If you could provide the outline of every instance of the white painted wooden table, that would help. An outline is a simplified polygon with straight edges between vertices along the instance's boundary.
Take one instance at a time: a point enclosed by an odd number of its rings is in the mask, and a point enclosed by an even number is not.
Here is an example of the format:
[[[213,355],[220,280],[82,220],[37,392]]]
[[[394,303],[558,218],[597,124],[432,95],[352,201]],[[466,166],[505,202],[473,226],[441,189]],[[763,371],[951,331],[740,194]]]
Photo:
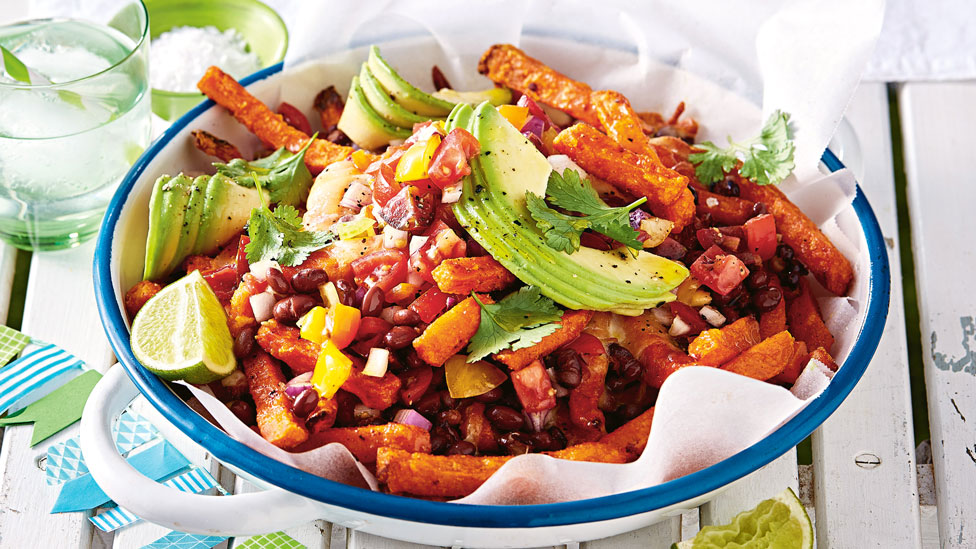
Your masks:
[[[587,548],[668,547],[672,541],[693,536],[701,524],[725,523],[735,514],[789,486],[799,489],[815,524],[819,548],[910,547],[976,548],[976,293],[972,289],[976,264],[976,218],[971,211],[976,201],[976,174],[970,166],[976,147],[976,83],[960,84],[908,84],[889,90],[884,84],[863,84],[847,115],[861,143],[862,162],[852,165],[878,217],[888,245],[893,277],[890,314],[880,346],[863,379],[841,408],[813,435],[813,466],[797,466],[795,449],[700,509],[657,525],[609,539],[579,544]],[[40,458],[48,445],[76,434],[73,427],[31,450],[29,425],[6,428],[0,449],[0,548],[137,548],[165,534],[165,529],[144,522],[108,535],[95,530],[84,513],[48,515],[58,490],[45,484]],[[28,335],[59,344],[96,367],[106,368],[112,356],[97,316],[91,281],[92,243],[70,251],[33,255],[22,328]],[[892,149],[891,116],[900,117],[918,293],[933,465],[916,465],[897,227],[894,159],[902,155]],[[418,546],[365,535],[320,521],[286,532],[310,548],[409,548]],[[173,441],[192,461],[209,466],[229,491],[240,492],[254,489],[179,439]],[[0,318],[7,315],[16,252],[0,246]],[[897,108],[892,110],[889,99],[897,99]],[[234,547],[240,539],[220,545]]]

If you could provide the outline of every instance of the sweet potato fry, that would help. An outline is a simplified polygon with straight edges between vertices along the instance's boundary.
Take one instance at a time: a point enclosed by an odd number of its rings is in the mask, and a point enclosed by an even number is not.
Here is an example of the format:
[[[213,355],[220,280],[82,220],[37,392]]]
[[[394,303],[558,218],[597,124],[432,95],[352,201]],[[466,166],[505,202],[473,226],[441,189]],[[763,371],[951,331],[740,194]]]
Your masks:
[[[432,271],[432,275],[437,284],[440,291],[446,293],[468,295],[472,292],[489,292],[503,289],[515,282],[516,277],[490,256],[446,259]]]
[[[341,96],[336,90],[334,86],[329,86],[318,93],[315,98],[313,103],[314,109],[319,112],[322,128],[326,135],[335,129],[344,109],[344,102]]]
[[[602,437],[599,442],[609,445],[626,453],[629,461],[636,460],[643,451],[646,446],[654,414],[654,407],[651,407],[635,418]]]
[[[382,425],[377,425],[326,429],[311,435],[309,439],[294,451],[308,451],[332,442],[342,443],[363,464],[372,464],[377,462],[377,451],[381,448],[392,448],[402,452],[430,454],[430,435],[426,430],[416,426],[390,422]]]
[[[817,360],[822,363],[832,371],[837,372],[838,366],[835,362],[830,354],[822,347],[818,347],[811,352],[807,361],[812,360]]]
[[[604,131],[611,139],[625,149],[638,154],[644,154],[655,160],[660,160],[656,151],[643,131],[640,119],[631,106],[627,98],[618,92],[610,90],[600,90],[591,93],[591,100]]]
[[[754,202],[735,197],[725,196],[712,193],[696,186],[698,197],[696,208],[698,215],[710,214],[713,220],[722,225],[741,225],[751,217]]]
[[[787,324],[792,334],[799,340],[804,342],[810,350],[822,347],[829,351],[832,347],[834,339],[824,322],[822,318],[817,304],[811,293],[807,281],[801,280],[799,295],[788,302],[786,306]]]
[[[547,355],[562,345],[571,341],[580,335],[593,315],[593,311],[578,310],[569,310],[564,312],[560,322],[561,326],[553,333],[542,338],[539,343],[532,346],[514,351],[510,350],[502,351],[492,356],[497,360],[508,366],[512,370],[518,370]]]
[[[384,410],[390,407],[397,401],[398,395],[402,382],[396,375],[388,371],[381,377],[368,376],[362,373],[362,366],[358,364],[352,368],[351,376],[342,384],[342,389],[357,396],[365,406],[379,410]]]
[[[313,371],[320,351],[320,346],[314,342],[301,338],[299,329],[279,324],[276,320],[272,319],[262,323],[256,335],[256,339],[260,347],[276,358],[286,363],[295,375]]]
[[[479,62],[478,71],[497,84],[516,90],[532,99],[568,113],[575,118],[599,127],[600,121],[590,100],[591,87],[583,83],[572,79],[554,70],[543,63],[529,56],[514,46],[506,44],[497,44],[490,47],[482,56]]]
[[[306,418],[305,423],[306,427],[314,437],[314,434],[331,428],[335,423],[338,412],[338,401],[334,398],[328,399],[320,398],[315,410]]]
[[[438,456],[422,453],[413,453],[393,448],[380,448],[377,454],[377,477],[393,493],[401,493],[432,497],[463,497],[474,491],[513,456],[470,456],[464,455]],[[607,444],[597,443],[585,443],[554,452],[546,452],[547,455],[561,459],[610,463],[625,463],[628,457],[625,452]]]
[[[138,312],[146,302],[162,290],[162,286],[152,281],[140,281],[128,290],[125,295],[124,300],[125,307],[130,319],[133,319]]]
[[[498,434],[485,416],[485,404],[478,402],[471,402],[462,412],[462,421],[460,425],[461,435],[463,439],[475,445],[479,453],[494,452],[498,450],[497,436]]]
[[[470,340],[476,333],[480,324],[481,308],[473,298],[469,297],[456,305],[433,321],[413,343],[419,357],[432,366],[441,366],[452,356],[459,352]],[[488,296],[478,296],[484,302]]]
[[[674,232],[679,231],[690,222],[694,211],[694,200],[687,186],[687,178],[664,166],[658,159],[626,150],[600,131],[586,124],[577,124],[560,132],[553,141],[557,151],[568,156],[584,170],[608,182],[632,196],[645,196],[650,209],[656,216],[665,218],[675,223]],[[668,208],[680,201],[681,207]]]
[[[234,117],[265,143],[274,148],[284,147],[293,152],[300,150],[310,137],[301,131],[289,126],[281,116],[275,113],[252,95],[234,79],[216,67],[210,67],[198,83],[198,89],[218,104],[228,109]],[[318,173],[331,163],[345,158],[352,152],[352,148],[335,144],[323,139],[316,139],[306,152],[305,161],[313,175]]]
[[[295,416],[288,403],[288,398],[284,391],[286,379],[276,361],[265,352],[259,351],[243,361],[244,372],[247,377],[249,389],[255,404],[257,424],[261,435],[272,444],[285,449],[293,448],[308,439],[308,432]]]
[[[187,273],[191,273],[196,270],[199,270],[202,274],[213,269],[214,262],[214,258],[204,255],[192,255],[185,258],[180,267]]]
[[[606,354],[601,354],[585,360],[580,384],[569,392],[569,404],[570,420],[579,428],[595,431],[601,434],[605,432],[605,419],[604,414],[598,407],[600,399],[604,393],[606,376],[609,362]]]
[[[680,368],[690,365],[697,364],[695,360],[680,349],[664,336],[652,334],[646,337],[648,344],[638,356],[639,360],[644,367],[642,374],[642,378],[647,385],[659,389],[667,378]]]
[[[254,278],[250,273],[245,273],[241,282],[235,290],[231,297],[229,306],[226,309],[228,325],[232,336],[236,338],[240,331],[247,326],[257,324],[250,303],[250,297],[255,293]]]
[[[700,333],[688,346],[688,354],[695,359],[698,364],[709,366],[718,366],[727,362],[747,349],[760,342],[759,327],[758,323],[753,317],[747,316],[720,328],[709,329]]]
[[[794,350],[794,340],[791,334],[785,330],[766,339],[744,351],[735,358],[722,365],[721,368],[728,371],[763,381],[768,380],[780,374],[789,366]]]
[[[830,241],[810,219],[777,188],[773,185],[758,185],[744,178],[738,178],[741,195],[745,199],[763,203],[775,218],[777,230],[782,236],[782,241],[794,249],[796,258],[800,260],[826,289],[836,295],[845,295],[853,275],[853,269],[850,262]]]
[[[784,296],[772,310],[760,313],[759,321],[760,338],[765,339],[787,329],[786,314],[786,300]],[[769,282],[770,286],[782,289],[777,277],[772,276]]]
[[[779,374],[767,381],[771,383],[786,385],[792,385],[803,370],[807,363],[809,355],[805,343],[799,340],[795,340],[792,354],[786,368]]]
[[[206,154],[217,158],[221,161],[225,163],[237,158],[244,158],[236,146],[203,130],[195,130],[190,133],[193,137],[196,148]]]

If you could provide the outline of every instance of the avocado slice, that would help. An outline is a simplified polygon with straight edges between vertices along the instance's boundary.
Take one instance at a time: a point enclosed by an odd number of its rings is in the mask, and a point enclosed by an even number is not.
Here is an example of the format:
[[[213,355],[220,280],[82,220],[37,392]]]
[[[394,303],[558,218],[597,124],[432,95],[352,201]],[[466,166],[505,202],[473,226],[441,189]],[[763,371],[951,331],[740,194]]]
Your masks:
[[[149,207],[150,212],[143,279],[148,280],[155,280],[169,274],[171,265],[179,250],[185,212],[190,196],[192,182],[186,175],[180,174],[174,178],[167,175],[160,176],[154,184]]]
[[[236,184],[232,179],[221,174],[215,174],[207,180],[197,234],[190,253],[208,255],[214,253],[234,236],[240,232],[249,219],[252,208],[261,207],[261,202],[257,189],[244,187]]]
[[[367,63],[370,72],[380,84],[397,103],[412,113],[429,117],[444,117],[453,109],[454,103],[433,96],[416,88],[397,74],[387,62],[381,57],[378,47],[371,45]]]
[[[417,115],[398,104],[383,88],[370,72],[366,63],[364,63],[359,74],[359,83],[367,101],[382,118],[398,127],[412,129],[414,124],[424,122],[433,118],[427,116]],[[432,119],[443,121],[443,117]]]
[[[362,148],[372,150],[388,144],[395,139],[405,139],[411,135],[412,129],[402,128],[394,125],[385,120],[369,103],[361,87],[359,77],[354,77],[346,104],[338,123],[337,128],[347,135],[350,139]]]
[[[202,175],[193,179],[189,186],[190,190],[189,198],[182,223],[179,247],[174,257],[175,261],[180,261],[187,256],[195,253],[195,244],[198,233],[206,195],[206,186],[210,176]],[[168,266],[169,270],[175,269],[179,264],[178,263]]]
[[[474,106],[486,101],[496,106],[506,104],[510,104],[512,100],[512,92],[508,88],[498,87],[494,87],[485,90],[477,91],[461,91],[445,88],[433,93],[432,96],[456,104],[465,103]]]
[[[676,298],[670,291],[688,277],[688,270],[682,265],[643,251],[633,256],[626,250],[604,251],[586,248],[570,254],[549,248],[525,206],[525,192],[533,192],[544,197],[551,168],[543,155],[502,117],[493,106],[486,102],[474,109],[467,105],[458,105],[447,119],[447,130],[463,126],[476,137],[481,145],[481,153],[470,160],[472,174],[465,179],[460,200],[453,207],[458,220],[489,253],[524,282],[538,286],[544,295],[569,308],[601,310],[633,315]]]

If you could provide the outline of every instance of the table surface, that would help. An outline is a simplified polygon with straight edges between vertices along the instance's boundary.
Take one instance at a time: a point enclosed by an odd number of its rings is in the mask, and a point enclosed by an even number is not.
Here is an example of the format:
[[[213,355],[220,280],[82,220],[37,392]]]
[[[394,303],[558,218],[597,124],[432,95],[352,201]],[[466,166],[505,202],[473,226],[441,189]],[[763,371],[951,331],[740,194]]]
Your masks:
[[[888,85],[868,82],[859,88],[846,115],[860,143],[860,154],[844,151],[878,217],[888,246],[892,277],[891,307],[880,346],[864,377],[841,407],[812,436],[812,465],[798,465],[795,448],[701,507],[644,529],[611,538],[567,546],[589,548],[668,547],[671,541],[692,537],[702,525],[727,523],[732,516],[789,486],[798,491],[815,523],[818,547],[915,547],[976,548],[976,451],[976,298],[966,285],[976,264],[976,249],[965,235],[976,233],[976,218],[966,209],[976,202],[976,185],[971,174],[953,168],[976,147],[976,83]],[[0,244],[0,317],[5,317],[11,301],[25,303],[21,330],[36,338],[57,343],[102,371],[114,361],[98,319],[91,282],[92,242],[74,250],[33,255],[28,268],[17,251]],[[58,490],[45,484],[42,458],[48,445],[77,434],[77,425],[30,449],[30,425],[5,428],[0,451],[0,547],[137,548],[164,535],[165,528],[143,522],[108,535],[93,527],[85,513],[48,514]],[[419,546],[380,538],[319,521],[285,531],[309,548],[410,548]],[[255,490],[188,441],[172,440],[194,463],[207,465],[228,491],[239,493]],[[927,419],[913,416],[912,383],[916,398],[927,401],[928,430],[931,434],[931,458],[917,464],[914,425]],[[26,295],[11,294],[15,276],[27,276]],[[909,367],[909,349],[920,346],[922,363]],[[234,547],[247,538],[237,538],[217,547]],[[153,417],[154,411],[146,404],[140,412]]]

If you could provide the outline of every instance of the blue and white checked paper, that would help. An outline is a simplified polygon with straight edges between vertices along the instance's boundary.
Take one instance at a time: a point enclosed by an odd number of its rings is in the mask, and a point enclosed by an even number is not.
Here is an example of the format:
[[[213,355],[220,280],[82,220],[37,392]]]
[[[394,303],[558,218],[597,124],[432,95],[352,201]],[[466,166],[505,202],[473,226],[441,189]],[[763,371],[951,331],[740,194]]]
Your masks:
[[[134,412],[126,411],[119,418],[113,428],[114,437],[120,453],[125,454],[158,436],[158,432],[154,426],[147,420]]]
[[[229,538],[225,537],[198,535],[173,531],[149,544],[145,545],[142,549],[209,549]]]
[[[162,483],[166,486],[190,493],[200,493],[217,486],[217,482],[208,470],[196,468]],[[117,507],[90,518],[91,522],[102,531],[110,532],[137,522],[140,518],[123,508]]]
[[[42,386],[49,381],[73,368],[81,368],[84,362],[52,344],[45,345],[28,353],[0,370],[0,414],[6,412],[14,403]]]
[[[48,448],[45,466],[47,484],[56,485],[88,473],[88,469],[85,463],[79,443],[79,439],[77,435],[67,440],[52,445]],[[122,454],[126,454],[141,445],[157,437],[159,433],[149,421],[134,412],[126,411],[121,416],[113,428],[117,447]]]

